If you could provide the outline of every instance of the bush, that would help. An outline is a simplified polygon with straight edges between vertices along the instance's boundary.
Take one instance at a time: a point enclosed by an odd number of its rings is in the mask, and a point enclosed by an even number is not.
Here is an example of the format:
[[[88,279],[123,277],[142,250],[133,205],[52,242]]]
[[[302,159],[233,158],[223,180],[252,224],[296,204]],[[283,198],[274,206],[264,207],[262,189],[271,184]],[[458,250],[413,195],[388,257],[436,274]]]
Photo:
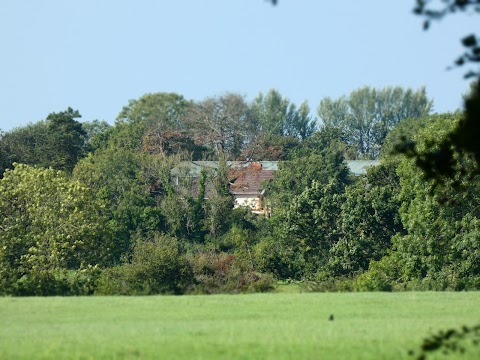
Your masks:
[[[191,269],[183,254],[180,252],[179,245],[176,239],[164,236],[157,235],[152,241],[141,241],[137,243],[134,249],[132,258],[130,262],[113,268],[106,269],[101,276],[95,293],[105,295],[142,295],[165,294],[183,294],[192,284],[193,278]]]
[[[219,253],[211,252],[200,252],[190,257],[189,260],[192,267],[195,279],[195,286],[192,292],[199,294],[234,293],[257,292],[266,292],[274,289],[275,278],[272,275],[259,273],[252,270],[250,265],[241,259],[229,254],[223,252]]]
[[[77,270],[46,270],[30,271],[18,280],[10,284],[7,291],[2,293],[6,295],[23,296],[67,296],[74,295],[79,296],[92,295],[96,287],[98,279],[101,273],[100,269],[96,266],[90,266]]]
[[[377,261],[372,260],[368,270],[356,278],[353,284],[354,291],[392,291],[398,289],[400,285],[398,281],[401,277],[397,259],[396,258],[394,253],[383,257],[381,260]]]
[[[302,256],[291,248],[279,243],[279,240],[268,237],[263,239],[254,246],[253,250],[255,266],[259,271],[273,274],[276,278],[284,280],[291,279],[300,280],[304,274],[305,262]]]
[[[409,280],[405,285],[405,290],[418,291],[455,291],[478,290],[480,286],[480,278],[477,276],[464,276],[466,277],[459,276],[455,272],[448,268],[444,268],[434,274],[425,276],[424,278]]]
[[[99,278],[101,274],[101,269],[97,266],[88,266],[88,267],[74,272],[73,275],[69,278],[70,290],[70,295],[78,295],[76,296],[85,295],[93,295],[98,283]]]
[[[353,282],[352,277],[344,276],[333,276],[328,272],[320,271],[312,278],[304,279],[298,283],[301,289],[306,292],[348,292],[353,290]]]
[[[13,295],[20,296],[49,296],[70,295],[70,288],[68,278],[67,271],[63,270],[56,271],[42,270],[37,271],[32,271],[26,274],[15,282]]]

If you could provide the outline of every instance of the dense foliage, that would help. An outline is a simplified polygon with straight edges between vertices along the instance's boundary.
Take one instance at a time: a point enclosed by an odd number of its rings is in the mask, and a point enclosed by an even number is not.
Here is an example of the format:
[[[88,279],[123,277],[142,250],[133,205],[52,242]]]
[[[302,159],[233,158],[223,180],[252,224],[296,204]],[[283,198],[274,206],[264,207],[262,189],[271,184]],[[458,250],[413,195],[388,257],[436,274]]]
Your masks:
[[[428,100],[424,87],[415,92],[410,89],[405,90],[400,87],[380,89],[376,89],[369,87],[363,87],[351,93],[348,97],[344,96],[334,100],[327,97],[321,101],[318,107],[318,114],[324,124],[341,128],[347,135],[348,142],[355,148],[358,158],[374,158],[378,157],[386,136],[401,120],[409,118],[420,118],[428,114],[432,108],[432,101]]]
[[[323,99],[317,109],[323,123],[318,125],[305,102],[298,107],[273,89],[249,102],[235,92],[194,102],[172,93],[147,94],[123,107],[114,126],[98,121],[78,123],[79,113],[72,109],[48,115],[47,119],[0,135],[0,294],[20,295],[85,294],[167,294],[270,291],[277,280],[299,280],[312,290],[480,289],[480,225],[478,209],[480,189],[475,160],[468,153],[451,149],[457,168],[456,175],[439,185],[417,166],[416,159],[395,152],[401,144],[415,143],[418,151],[436,150],[463,119],[462,113],[428,115],[432,104],[423,90],[361,88],[337,100]],[[272,181],[261,184],[262,200],[269,216],[254,215],[249,208],[235,208],[229,184],[234,180],[228,165],[230,161],[281,160]],[[365,176],[353,176],[345,160],[380,157],[381,165],[369,169]],[[193,160],[214,160],[217,165],[194,174],[181,165]],[[456,191],[459,183],[464,191]]]

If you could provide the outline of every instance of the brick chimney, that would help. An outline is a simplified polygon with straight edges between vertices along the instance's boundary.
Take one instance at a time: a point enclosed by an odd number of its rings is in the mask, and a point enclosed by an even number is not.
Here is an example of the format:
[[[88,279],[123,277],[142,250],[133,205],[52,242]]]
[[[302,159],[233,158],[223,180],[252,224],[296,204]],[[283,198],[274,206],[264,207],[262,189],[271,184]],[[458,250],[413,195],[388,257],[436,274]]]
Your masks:
[[[262,169],[262,163],[259,161],[254,161],[249,164],[249,167],[253,170],[258,170],[258,171]]]

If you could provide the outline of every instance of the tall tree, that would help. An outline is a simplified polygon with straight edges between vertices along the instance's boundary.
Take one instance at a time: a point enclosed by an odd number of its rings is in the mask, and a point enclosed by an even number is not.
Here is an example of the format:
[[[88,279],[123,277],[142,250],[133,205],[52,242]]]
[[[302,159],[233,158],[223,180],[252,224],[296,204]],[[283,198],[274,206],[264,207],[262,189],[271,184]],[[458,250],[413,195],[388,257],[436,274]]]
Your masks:
[[[400,203],[398,196],[400,189],[399,178],[396,173],[396,167],[393,162],[387,165],[382,165],[369,169],[365,178],[360,178],[353,184],[347,187],[341,206],[341,211],[339,225],[340,239],[331,249],[328,266],[330,271],[335,275],[350,275],[367,270],[371,261],[381,259],[391,247],[391,237],[404,232],[399,213]]]
[[[347,97],[343,96],[335,100],[328,98],[321,100],[317,110],[318,114],[324,125],[338,127],[346,134],[348,143],[355,146],[359,158],[373,159],[378,157],[385,138],[389,131],[401,120],[407,118],[418,118],[426,115],[432,110],[432,101],[428,99],[424,88],[414,91],[410,89],[405,90],[401,87],[376,89],[367,86],[354,91]]]
[[[175,131],[179,132],[185,131],[186,127],[183,120],[189,106],[189,102],[182,97],[184,96],[174,93],[147,93],[138,99],[129,101],[127,105],[123,107],[116,120],[115,127],[110,135],[110,141],[115,146],[119,146],[134,150],[142,150],[144,146],[144,138],[153,134],[158,134],[162,135],[164,132]]]
[[[15,129],[4,134],[0,139],[2,151],[4,154],[4,167],[11,168],[11,164],[15,162],[41,166],[46,168],[51,167],[60,170],[72,171],[75,165],[78,161],[85,153],[85,147],[86,133],[81,123],[74,119],[82,117],[78,111],[69,108],[62,112],[49,114],[46,120]]]
[[[206,211],[205,224],[210,236],[216,238],[225,233],[231,225],[229,222],[231,221],[231,215],[235,201],[233,196],[229,190],[229,186],[228,167],[225,155],[220,154],[219,165],[215,174],[214,175],[213,183],[214,187],[211,192],[209,200],[206,204]]]
[[[107,147],[108,143],[108,134],[112,128],[106,121],[93,120],[93,121],[82,122],[82,126],[86,134],[86,148],[89,153],[98,149]]]
[[[276,227],[282,254],[297,254],[289,257],[296,263],[292,268],[301,268],[301,271],[294,270],[295,276],[312,275],[318,270],[327,266],[329,254],[332,247],[338,240],[341,233],[339,225],[341,208],[346,187],[350,182],[349,171],[344,161],[340,130],[332,128],[324,128],[302,144],[302,147],[292,152],[290,160],[281,163],[274,179],[268,186],[268,191],[275,208],[272,220]]]
[[[223,154],[227,155],[229,158],[234,159],[240,155],[244,144],[249,138],[252,135],[253,131],[248,114],[248,108],[243,96],[233,93],[228,93],[221,96],[208,98],[193,105],[188,115],[188,123],[194,131],[194,137],[196,142],[204,144],[210,148],[213,154],[217,158]]]
[[[188,101],[181,95],[174,93],[148,93],[144,95],[137,100],[129,100],[128,105],[123,107],[116,120],[117,123],[125,123],[129,124],[142,122],[147,123],[162,122],[166,128],[178,129],[183,127],[182,118],[185,110],[188,105]]]
[[[298,109],[295,104],[291,103],[288,98],[282,96],[277,90],[271,89],[265,95],[261,93],[254,99],[250,105],[250,109],[260,131],[266,136],[292,136],[300,139],[304,139],[312,135],[316,126],[316,121],[310,117],[310,109],[306,101],[302,103]]]
[[[292,110],[293,114],[289,117],[289,121],[287,123],[287,135],[304,140],[312,135],[316,129],[316,120],[310,116],[310,108],[306,100],[300,104],[297,110],[294,105]]]
[[[478,241],[480,230],[478,203],[480,196],[480,180],[478,175],[469,176],[463,171],[457,171],[439,187],[434,181],[426,179],[424,175],[415,165],[415,159],[405,157],[400,164],[398,171],[400,176],[401,190],[400,197],[402,204],[400,211],[403,222],[408,233],[404,236],[397,236],[394,241],[395,248],[401,262],[406,280],[418,280],[429,283],[431,287],[440,289],[449,288],[460,289],[478,287],[480,275],[480,268],[478,260],[480,252],[480,245]],[[428,125],[414,137],[420,151],[427,149],[438,149],[444,139],[460,120],[460,114],[446,116],[430,116]],[[475,169],[475,163],[471,157],[454,151],[454,157],[459,159],[465,171]],[[460,184],[464,191],[458,191],[454,184]]]
[[[107,264],[109,260],[112,239],[100,210],[101,204],[96,202],[90,189],[79,181],[71,180],[65,172],[19,164],[12,170],[7,170],[0,182],[0,292],[15,293],[25,291],[30,294],[42,295],[49,294],[56,294],[59,277],[67,278],[66,269],[78,270],[88,265]]]
[[[143,164],[153,162],[152,158],[146,161],[146,155],[137,153],[133,151],[124,149],[107,149],[96,151],[80,161],[73,171],[73,178],[79,180],[90,188],[99,203],[103,204],[102,215],[109,220],[106,224],[115,236],[115,242],[110,249],[112,260],[117,261],[129,250],[133,242],[132,237],[136,234],[144,235],[150,231],[161,231],[164,221],[153,194],[163,190],[154,182],[163,177],[159,172],[146,176],[148,172]]]
[[[44,144],[48,136],[48,129],[44,121],[41,121],[34,124],[29,124],[23,127],[19,127],[3,134],[0,138],[1,167],[2,173],[7,169],[13,168],[13,162],[22,163],[34,165],[44,166],[48,160],[48,154],[41,150],[45,148]]]
[[[289,159],[280,163],[274,179],[268,186],[268,194],[271,194],[272,200],[276,206],[288,206],[294,197],[299,195],[315,181],[321,185],[325,185],[329,183],[332,178],[338,179],[337,183],[344,186],[349,183],[349,171],[344,161],[345,146],[342,142],[341,133],[338,129],[332,128],[323,128],[308,140],[302,143],[302,146],[291,152]]]
[[[69,107],[67,110],[59,113],[52,113],[47,116],[46,123],[48,127],[48,138],[45,151],[49,154],[50,161],[49,165],[56,169],[66,170],[71,172],[80,158],[84,155],[84,148],[86,136],[87,135],[80,122],[74,120],[81,117],[79,112]]]

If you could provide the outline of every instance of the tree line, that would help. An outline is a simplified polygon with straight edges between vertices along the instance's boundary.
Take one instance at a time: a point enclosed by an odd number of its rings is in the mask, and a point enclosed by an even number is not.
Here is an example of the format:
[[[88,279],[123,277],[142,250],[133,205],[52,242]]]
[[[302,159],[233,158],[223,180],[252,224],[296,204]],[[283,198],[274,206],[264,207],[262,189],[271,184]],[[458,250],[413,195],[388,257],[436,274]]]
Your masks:
[[[412,158],[394,152],[400,142],[414,141],[418,147],[434,148],[462,118],[462,113],[430,115],[433,104],[423,88],[415,91],[398,87],[381,89],[365,87],[337,99],[324,98],[317,107],[317,117],[313,117],[307,103],[297,106],[273,89],[249,102],[234,92],[194,102],[174,93],[153,93],[129,102],[120,112],[113,127],[102,121],[79,122],[80,113],[72,109],[48,115],[45,120],[3,133],[0,138],[0,293],[18,295],[204,293],[270,291],[277,280],[298,280],[317,290],[477,289],[479,285],[478,204],[478,178],[473,174],[467,182],[460,172],[449,182],[441,184],[428,180]],[[234,197],[230,194],[228,160],[281,160],[273,181],[263,184],[267,201],[274,210],[270,218],[256,216],[247,208],[234,208]],[[196,178],[185,176],[173,183],[170,173],[181,161],[214,160],[219,164],[217,171],[204,171]],[[345,164],[345,159],[381,159],[381,166],[370,169],[365,177],[353,177]],[[474,168],[474,161],[465,154],[457,153],[464,172]],[[468,191],[459,193],[453,185],[461,181]]]

